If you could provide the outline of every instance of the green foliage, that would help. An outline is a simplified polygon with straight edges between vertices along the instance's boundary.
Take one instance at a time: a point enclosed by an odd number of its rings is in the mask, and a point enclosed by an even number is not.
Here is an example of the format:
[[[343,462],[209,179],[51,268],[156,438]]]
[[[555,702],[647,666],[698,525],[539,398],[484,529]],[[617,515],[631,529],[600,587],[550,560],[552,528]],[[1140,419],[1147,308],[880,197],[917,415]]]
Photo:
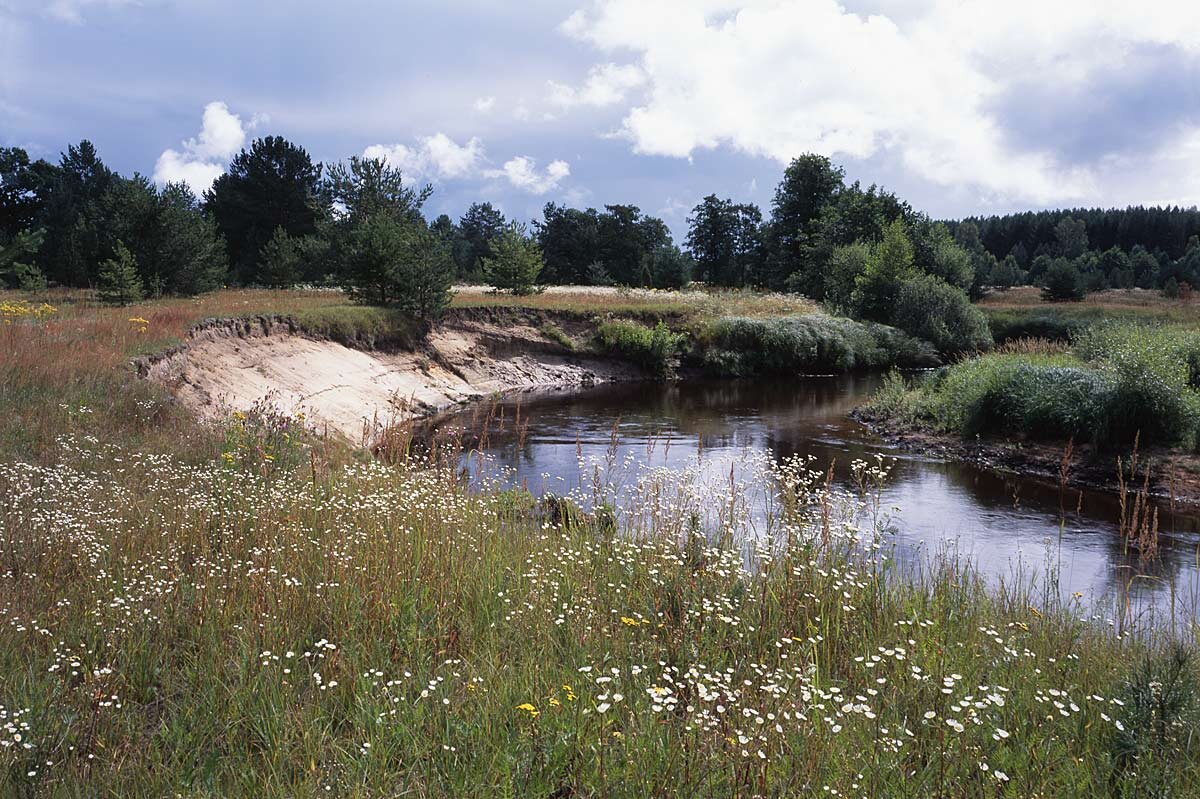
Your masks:
[[[919,388],[918,414],[937,428],[967,436],[991,434],[1018,435],[1037,439],[1089,441],[1104,449],[1128,450],[1137,438],[1144,444],[1193,448],[1200,439],[1200,334],[1133,324],[1097,326],[1081,333],[1071,354],[1038,354],[1008,353],[987,355],[950,366]]]
[[[576,344],[558,325],[551,321],[547,321],[539,327],[539,331],[545,338],[558,344],[567,350],[572,351],[576,350]]]
[[[265,285],[277,288],[289,288],[301,281],[303,274],[302,248],[298,240],[289,235],[283,228],[279,227],[263,247],[260,252],[257,268],[258,279]]]
[[[141,279],[138,273],[136,259],[123,242],[117,240],[114,256],[101,264],[98,276],[97,296],[102,302],[124,306],[141,300],[145,294]]]
[[[1113,784],[1124,795],[1132,797],[1165,797],[1178,795],[1171,789],[1185,779],[1185,764],[1200,763],[1200,694],[1194,650],[1177,642],[1162,652],[1151,653],[1130,667],[1121,698],[1121,726],[1112,733]]]
[[[463,246],[456,249],[456,267],[459,276],[463,278],[486,276],[485,260],[492,256],[498,242],[502,240],[511,227],[506,223],[504,215],[489,202],[473,203],[461,217],[457,226],[458,232],[462,239]],[[532,279],[527,285],[532,286],[534,281]]]
[[[1042,278],[1043,284],[1042,295],[1044,299],[1053,302],[1059,302],[1078,301],[1084,298],[1086,291],[1082,276],[1077,268],[1071,263],[1063,259],[1055,259],[1047,268]]]
[[[1083,333],[1076,342],[1074,350],[1078,356],[1092,364],[1113,380],[1116,388],[1107,405],[1107,412],[1096,430],[1098,442],[1109,446],[1129,447],[1139,434],[1142,441],[1170,445],[1195,446],[1200,427],[1200,392],[1198,388],[1196,364],[1200,363],[1200,334],[1138,324],[1119,323],[1096,326]]]
[[[268,136],[253,141],[248,149],[235,156],[226,172],[216,179],[205,197],[205,209],[215,221],[218,230],[225,240],[234,278],[241,284],[271,283],[256,270],[262,261],[262,250],[281,227],[289,236],[298,238],[315,234],[326,213],[321,179],[322,169],[304,148],[278,136]]]
[[[0,287],[14,288],[30,293],[37,293],[45,290],[47,283],[45,276],[32,260],[40,248],[44,239],[44,230],[22,230],[15,235],[11,241],[0,245]]]
[[[381,212],[357,222],[348,232],[343,247],[345,289],[352,299],[359,303],[395,308],[421,319],[433,318],[449,304],[453,270],[448,255],[433,234],[420,223]]]
[[[617,356],[634,363],[652,374],[665,375],[670,371],[671,363],[686,340],[686,335],[672,332],[664,323],[660,322],[651,328],[636,322],[620,320],[605,321],[597,328],[594,340],[596,350],[605,354]]]
[[[907,235],[903,222],[896,220],[885,229],[882,240],[874,246],[862,272],[856,278],[850,301],[855,317],[885,323],[891,320],[901,283],[913,275],[913,246]]]
[[[686,287],[690,282],[694,266],[692,258],[673,245],[663,244],[647,252],[643,257],[643,272],[648,275],[648,284],[654,288],[679,290]]]
[[[483,274],[493,287],[502,291],[506,290],[516,295],[527,295],[535,292],[537,280],[544,267],[542,253],[536,243],[527,237],[524,226],[514,222],[491,244],[491,257],[484,257],[481,262]]]
[[[697,279],[711,285],[743,287],[757,282],[761,276],[764,255],[761,211],[753,204],[736,204],[731,200],[718,198],[715,194],[706,197],[694,207],[688,221],[687,247],[695,262]]]
[[[938,361],[936,354],[924,343],[893,328],[818,314],[770,319],[728,318],[711,323],[701,334],[700,357],[706,370],[719,375],[738,377],[765,375],[792,375],[837,372],[893,366],[911,367],[935,365]]]
[[[865,273],[871,256],[871,248],[867,243],[859,241],[852,244],[836,247],[832,252],[829,264],[824,277],[824,295],[826,307],[845,313],[851,311],[853,294],[859,276]]]
[[[930,274],[920,274],[901,281],[891,319],[893,325],[910,334],[931,342],[939,352],[947,354],[967,353],[988,349],[993,342],[987,320],[981,311],[972,305],[965,292]]]

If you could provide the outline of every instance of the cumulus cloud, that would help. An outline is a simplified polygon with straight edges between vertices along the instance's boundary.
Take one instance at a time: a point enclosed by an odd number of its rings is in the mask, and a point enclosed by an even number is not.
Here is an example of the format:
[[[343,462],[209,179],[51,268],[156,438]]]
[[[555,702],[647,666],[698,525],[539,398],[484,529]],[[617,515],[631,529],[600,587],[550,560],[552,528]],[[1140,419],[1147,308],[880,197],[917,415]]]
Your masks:
[[[477,174],[484,156],[483,142],[474,136],[461,146],[448,136],[440,132],[430,136],[420,137],[414,147],[401,144],[369,146],[364,152],[364,157],[384,159],[391,166],[414,178],[464,178]]]
[[[627,93],[645,83],[646,77],[640,68],[634,65],[619,65],[612,62],[592,67],[583,86],[577,88],[553,81],[548,81],[551,103],[564,108],[568,108],[581,105],[585,106],[604,107],[614,105],[624,100]]]
[[[501,169],[485,171],[485,176],[491,178],[505,178],[516,188],[537,195],[544,194],[558,187],[559,183],[570,174],[569,164],[561,160],[552,161],[543,172],[538,171],[535,159],[527,156],[517,156],[504,163]]]
[[[1095,91],[1098,74],[1137,48],[1169,48],[1185,60],[1200,59],[1200,4],[1164,1],[1134,4],[1110,0],[1065,0],[1047,5],[1039,0],[935,0],[929,3],[875,2],[886,14],[858,14],[834,0],[664,0],[649,5],[641,0],[598,0],[587,10],[573,13],[559,29],[608,53],[633,53],[638,61],[627,73],[609,62],[596,67],[582,89],[554,86],[552,96],[560,105],[618,103],[631,88],[644,88],[644,97],[625,112],[621,130],[636,152],[679,157],[722,146],[785,163],[805,150],[848,159],[886,158],[926,181],[947,186],[971,186],[987,199],[1047,203],[1099,198],[1110,179],[1104,158],[1082,163],[1057,153],[1051,144],[1019,143],[998,108],[1017,102],[1023,86],[1051,84],[1059,92]]]
[[[209,103],[204,109],[201,130],[197,137],[183,142],[181,150],[167,149],[160,156],[154,169],[153,180],[160,184],[185,182],[198,196],[210,188],[212,184],[225,170],[230,159],[244,147],[246,140],[246,129],[239,116],[230,112],[226,104],[218,101]]]
[[[480,113],[488,113],[495,107],[496,99],[494,96],[478,97],[474,103],[474,110]]]

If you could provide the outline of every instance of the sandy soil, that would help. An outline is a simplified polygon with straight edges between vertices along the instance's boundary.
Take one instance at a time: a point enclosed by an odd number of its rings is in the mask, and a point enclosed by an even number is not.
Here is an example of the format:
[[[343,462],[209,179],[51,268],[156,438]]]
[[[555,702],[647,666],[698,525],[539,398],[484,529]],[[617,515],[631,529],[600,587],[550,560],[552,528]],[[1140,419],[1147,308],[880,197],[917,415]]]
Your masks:
[[[385,425],[500,393],[591,384],[640,376],[633,368],[606,360],[577,356],[562,345],[546,339],[537,329],[540,318],[494,321],[462,315],[447,317],[415,351],[366,351],[300,335],[285,320],[265,318],[249,321],[207,323],[194,330],[184,344],[165,354],[135,363],[142,376],[168,386],[184,404],[202,416],[213,417],[265,401],[290,414],[303,412],[312,423],[327,426],[355,443],[369,444]]]

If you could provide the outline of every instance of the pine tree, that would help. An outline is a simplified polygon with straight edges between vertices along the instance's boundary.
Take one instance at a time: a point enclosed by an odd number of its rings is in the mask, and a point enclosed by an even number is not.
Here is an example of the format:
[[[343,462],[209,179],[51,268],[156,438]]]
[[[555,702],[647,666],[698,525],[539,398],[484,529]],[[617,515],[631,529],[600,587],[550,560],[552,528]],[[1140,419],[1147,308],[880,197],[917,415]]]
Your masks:
[[[508,226],[503,233],[492,245],[493,256],[482,259],[483,271],[490,283],[498,290],[507,290],[516,295],[527,295],[535,292],[535,285],[544,265],[542,253],[538,245],[526,236],[524,226],[515,223]]]
[[[124,306],[143,299],[143,284],[137,270],[136,259],[122,241],[117,240],[114,257],[101,263],[98,275],[98,298],[105,303]]]

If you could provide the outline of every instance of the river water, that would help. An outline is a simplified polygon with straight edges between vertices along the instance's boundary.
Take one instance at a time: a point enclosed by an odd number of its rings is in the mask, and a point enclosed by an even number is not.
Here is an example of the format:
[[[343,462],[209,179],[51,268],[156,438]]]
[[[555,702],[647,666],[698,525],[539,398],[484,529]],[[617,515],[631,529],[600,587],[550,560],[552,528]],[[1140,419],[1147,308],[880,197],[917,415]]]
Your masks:
[[[967,559],[991,582],[1023,582],[1070,597],[1078,593],[1090,611],[1111,619],[1184,627],[1200,608],[1200,518],[1161,511],[1159,556],[1146,560],[1123,547],[1118,531],[1119,503],[1111,493],[1069,490],[1064,494],[1052,483],[1005,474],[979,466],[893,448],[848,416],[880,383],[879,375],[851,375],[782,381],[656,382],[610,384],[584,390],[504,399],[437,420],[438,430],[469,430],[466,446],[477,450],[462,461],[473,477],[500,474],[502,484],[524,486],[537,494],[572,495],[587,504],[603,482],[606,496],[631,505],[649,474],[685,474],[694,485],[690,500],[716,509],[729,501],[733,483],[741,494],[766,498],[772,491],[762,474],[764,461],[810,456],[815,467],[834,465],[834,480],[849,482],[851,462],[884,456],[891,469],[881,492],[896,550],[907,561],[947,556]]]

